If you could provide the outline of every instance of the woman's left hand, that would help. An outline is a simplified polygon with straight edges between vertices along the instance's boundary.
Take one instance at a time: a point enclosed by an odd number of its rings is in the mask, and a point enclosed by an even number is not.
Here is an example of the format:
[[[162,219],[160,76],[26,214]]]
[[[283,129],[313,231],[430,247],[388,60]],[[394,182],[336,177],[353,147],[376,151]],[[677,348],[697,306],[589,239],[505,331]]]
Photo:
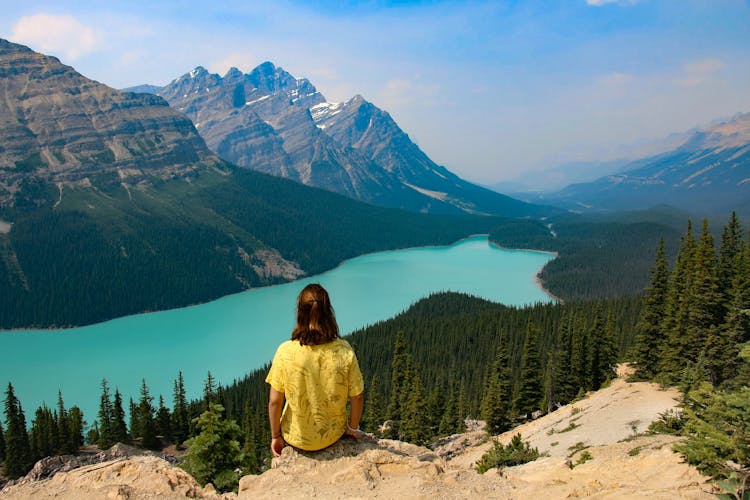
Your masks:
[[[279,457],[282,451],[285,446],[285,442],[282,436],[272,439],[271,444],[271,450],[274,457]]]

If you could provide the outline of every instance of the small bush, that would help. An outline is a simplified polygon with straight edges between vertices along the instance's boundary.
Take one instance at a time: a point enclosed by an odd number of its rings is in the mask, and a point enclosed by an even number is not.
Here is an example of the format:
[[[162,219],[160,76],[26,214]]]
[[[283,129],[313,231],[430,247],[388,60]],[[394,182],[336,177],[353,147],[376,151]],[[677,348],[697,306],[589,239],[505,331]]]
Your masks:
[[[682,413],[673,409],[669,409],[659,415],[659,419],[651,423],[648,429],[650,433],[659,434],[679,435],[681,432],[685,424],[685,420]]]
[[[523,442],[520,434],[515,434],[508,445],[503,445],[495,441],[492,449],[485,453],[476,465],[475,468],[479,473],[483,473],[493,468],[518,465],[536,460],[540,455],[538,448],[531,448],[528,442]]]

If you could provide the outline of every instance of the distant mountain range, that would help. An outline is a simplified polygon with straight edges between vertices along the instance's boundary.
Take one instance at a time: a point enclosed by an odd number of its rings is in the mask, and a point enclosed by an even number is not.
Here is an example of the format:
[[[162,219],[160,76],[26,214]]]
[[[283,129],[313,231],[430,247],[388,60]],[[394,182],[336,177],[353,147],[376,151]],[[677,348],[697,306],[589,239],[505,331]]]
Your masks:
[[[224,159],[237,165],[343,194],[369,203],[421,212],[491,214],[510,216],[542,216],[559,211],[525,203],[468,182],[435,163],[411,141],[389,114],[359,96],[341,103],[329,103],[308,80],[295,78],[281,68],[267,61],[246,74],[232,67],[223,77],[198,67],[161,88],[143,85],[125,90],[156,93],[190,118],[209,147]]]
[[[127,314],[188,305],[257,286],[280,282],[330,269],[343,260],[366,252],[410,246],[448,243],[477,232],[488,232],[498,219],[478,216],[424,215],[368,205],[337,194],[235,166],[219,158],[206,145],[189,118],[156,95],[118,91],[88,79],[57,59],[0,39],[0,186],[0,328],[81,325]],[[323,133],[311,147],[305,135],[295,143],[295,131],[321,130],[314,125],[293,125],[311,114],[280,104],[287,112],[278,119],[289,126],[262,143],[271,148],[264,156],[271,161],[286,143],[282,158],[333,156],[344,149]],[[254,87],[265,95],[282,85],[276,70],[264,65]],[[261,119],[252,123],[264,131],[271,128]],[[240,105],[253,98],[236,91]],[[316,156],[316,148],[329,148],[323,156]],[[315,96],[302,95],[310,103],[319,101]],[[276,99],[267,98],[269,106],[277,106]]]
[[[737,115],[729,120],[700,129],[692,133],[680,146],[661,154],[634,161],[621,168],[620,172],[602,177],[592,182],[571,185],[559,191],[531,198],[535,202],[549,203],[578,211],[627,210],[667,204],[698,214],[724,214],[734,210],[744,214],[750,213],[750,113]]]

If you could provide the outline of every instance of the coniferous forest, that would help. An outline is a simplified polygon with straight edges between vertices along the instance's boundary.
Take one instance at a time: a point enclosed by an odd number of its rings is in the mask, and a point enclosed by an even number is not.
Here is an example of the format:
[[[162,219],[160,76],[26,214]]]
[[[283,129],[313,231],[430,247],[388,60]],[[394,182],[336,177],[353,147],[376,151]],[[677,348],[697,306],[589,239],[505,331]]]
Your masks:
[[[352,333],[347,338],[356,351],[366,384],[366,401],[362,427],[375,434],[421,444],[461,431],[467,418],[483,419],[491,433],[503,432],[519,422],[543,414],[601,387],[613,378],[616,362],[631,361],[637,369],[636,378],[680,386],[686,393],[681,414],[665,415],[660,428],[688,436],[679,448],[689,461],[717,478],[746,473],[750,462],[750,447],[747,441],[750,419],[750,246],[739,219],[732,215],[717,246],[705,221],[698,230],[689,222],[671,266],[663,242],[655,244],[650,283],[642,294],[512,308],[461,294],[441,293],[419,301],[400,315]],[[228,385],[218,386],[209,372],[201,400],[187,402],[181,373],[176,375],[171,401],[151,395],[144,380],[139,400],[129,402],[129,425],[120,392],[103,381],[98,415],[83,416],[76,406],[67,409],[60,394],[56,408],[37,408],[28,433],[24,412],[11,384],[7,387],[0,458],[4,458],[6,477],[19,477],[40,457],[74,451],[86,440],[103,448],[122,441],[153,449],[173,443],[188,447],[184,467],[202,482],[211,481],[229,490],[237,481],[237,471],[259,472],[269,465],[266,366]]]

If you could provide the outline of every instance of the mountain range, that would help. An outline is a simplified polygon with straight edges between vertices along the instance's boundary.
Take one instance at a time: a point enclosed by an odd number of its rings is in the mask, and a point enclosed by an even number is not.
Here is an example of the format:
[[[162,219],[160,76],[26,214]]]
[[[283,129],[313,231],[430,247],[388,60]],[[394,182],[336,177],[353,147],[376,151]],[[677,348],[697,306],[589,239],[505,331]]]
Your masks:
[[[235,166],[218,157],[206,145],[189,118],[156,95],[119,91],[84,77],[57,59],[0,39],[0,137],[0,287],[0,328],[67,326],[96,322],[132,313],[177,307],[201,302],[253,287],[280,282],[330,269],[343,260],[368,252],[401,247],[448,243],[470,234],[489,232],[496,219],[469,215],[426,215],[369,205],[331,192]],[[269,74],[257,81],[259,93],[281,83]],[[306,156],[307,143],[301,139],[299,149],[291,148],[280,157]],[[285,115],[293,131],[292,122],[310,114],[292,109]],[[335,141],[322,134],[315,147],[326,148]],[[281,151],[271,149],[268,159]],[[254,125],[268,128],[262,120]],[[342,150],[331,147],[327,154]]]
[[[368,203],[420,212],[490,214],[510,216],[541,216],[560,211],[528,204],[468,182],[433,162],[401,129],[389,114],[358,95],[342,103],[329,103],[307,79],[294,77],[280,67],[267,61],[246,74],[233,67],[223,77],[198,67],[161,88],[143,85],[125,90],[156,93],[192,120],[209,147],[222,158],[237,165],[343,194]]]
[[[679,146],[664,153],[634,161],[621,168],[619,172],[602,177],[592,182],[574,184],[554,193],[539,196],[530,199],[537,202],[545,202],[578,211],[624,210],[644,208],[661,204],[667,204],[698,214],[725,214],[733,210],[745,214],[750,213],[750,112],[734,116],[728,120],[696,130]]]

